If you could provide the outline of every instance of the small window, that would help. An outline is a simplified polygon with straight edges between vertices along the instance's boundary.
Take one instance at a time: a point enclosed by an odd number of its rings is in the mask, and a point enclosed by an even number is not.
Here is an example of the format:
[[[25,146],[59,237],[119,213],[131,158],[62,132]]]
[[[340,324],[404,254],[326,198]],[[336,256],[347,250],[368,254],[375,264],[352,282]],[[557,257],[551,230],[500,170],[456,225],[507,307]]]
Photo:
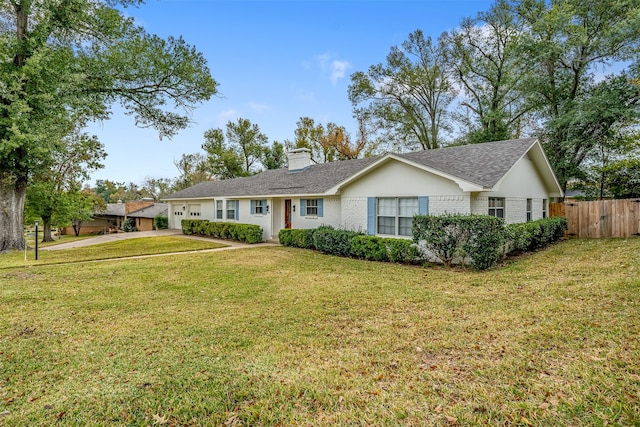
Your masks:
[[[542,216],[543,218],[547,218],[548,201],[547,199],[543,199],[542,202]]]
[[[527,199],[526,202],[526,221],[529,222],[532,220],[532,199]]]
[[[235,220],[236,218],[237,205],[237,201],[235,200],[227,200],[226,203],[226,219],[229,220]]]
[[[318,212],[318,200],[316,199],[307,199],[306,206],[306,215],[309,216],[317,216]]]
[[[499,218],[504,218],[505,198],[489,198],[489,202],[488,215],[493,216]]]
[[[266,213],[266,200],[252,200],[251,203],[251,214],[254,215],[262,215]]]
[[[300,216],[317,217],[323,217],[323,199],[300,199]]]
[[[223,219],[223,201],[221,200],[217,200],[216,203],[216,219],[221,220]]]

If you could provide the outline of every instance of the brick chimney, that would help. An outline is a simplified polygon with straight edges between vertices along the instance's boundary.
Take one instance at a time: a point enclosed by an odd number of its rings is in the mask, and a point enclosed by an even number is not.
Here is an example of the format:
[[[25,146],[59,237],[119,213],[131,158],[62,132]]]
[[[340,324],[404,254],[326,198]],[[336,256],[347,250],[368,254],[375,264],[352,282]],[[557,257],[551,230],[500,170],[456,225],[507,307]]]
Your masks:
[[[138,210],[149,207],[154,205],[154,201],[127,201],[129,202],[125,202],[125,213],[124,211],[125,216],[132,212],[138,211]]]
[[[298,172],[304,170],[312,165],[311,155],[311,151],[306,148],[298,148],[288,152],[288,168],[289,172]]]

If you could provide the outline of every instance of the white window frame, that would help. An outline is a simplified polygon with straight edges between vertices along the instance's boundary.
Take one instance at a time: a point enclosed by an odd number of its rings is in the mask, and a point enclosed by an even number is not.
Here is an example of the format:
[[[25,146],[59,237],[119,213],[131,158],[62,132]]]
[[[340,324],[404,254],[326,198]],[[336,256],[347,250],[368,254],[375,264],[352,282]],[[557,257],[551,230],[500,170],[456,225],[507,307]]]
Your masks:
[[[375,218],[376,224],[375,228],[376,234],[404,237],[410,236],[412,235],[411,231],[407,234],[400,234],[401,225],[402,219],[409,219],[412,221],[414,215],[419,213],[419,201],[418,197],[378,197],[376,200],[376,214]],[[401,215],[401,201],[408,200],[414,201],[415,207],[415,212],[409,216]],[[380,214],[380,201],[393,201],[394,216]],[[381,223],[380,218],[393,218],[393,233],[383,232],[380,231]],[[402,227],[406,229],[406,225]],[[389,227],[387,224],[385,227]]]
[[[236,200],[227,200],[226,203],[226,220],[234,220],[235,222],[236,214]],[[234,212],[233,213],[230,217],[230,212]]]
[[[265,207],[263,204],[264,199],[259,199],[261,200],[253,200],[253,209],[254,207],[252,214],[255,215],[264,215],[265,211]]]
[[[505,198],[495,197],[489,197],[488,202],[488,215],[493,216],[499,218],[505,218],[505,209],[506,203]]]
[[[305,208],[306,210],[305,215],[308,216],[317,217],[318,215],[318,199],[306,199],[306,203]]]
[[[532,199],[528,198],[527,200],[526,198],[526,221],[528,222],[532,221]]]
[[[225,219],[224,218],[224,205],[223,200],[216,200],[216,219],[221,220]]]
[[[542,218],[547,218],[548,214],[548,201],[547,199],[543,199],[542,202]]]

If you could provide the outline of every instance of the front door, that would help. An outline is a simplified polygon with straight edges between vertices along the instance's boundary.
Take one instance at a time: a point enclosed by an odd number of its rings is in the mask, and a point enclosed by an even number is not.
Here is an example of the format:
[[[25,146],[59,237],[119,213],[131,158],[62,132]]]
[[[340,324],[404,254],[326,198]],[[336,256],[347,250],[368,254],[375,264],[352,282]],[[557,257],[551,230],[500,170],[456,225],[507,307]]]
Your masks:
[[[285,228],[290,230],[291,226],[291,210],[292,206],[291,199],[286,199],[285,202]]]

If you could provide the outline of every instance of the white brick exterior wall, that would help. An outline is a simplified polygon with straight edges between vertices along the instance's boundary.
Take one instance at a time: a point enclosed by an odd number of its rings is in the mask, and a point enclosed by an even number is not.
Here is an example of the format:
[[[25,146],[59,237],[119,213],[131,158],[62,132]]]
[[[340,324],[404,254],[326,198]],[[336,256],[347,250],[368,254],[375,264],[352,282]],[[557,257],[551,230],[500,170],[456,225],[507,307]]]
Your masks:
[[[310,196],[291,200],[296,207],[296,212],[292,212],[292,228],[307,229],[316,228],[322,225],[331,225],[335,227],[339,227],[341,222],[341,199],[338,197],[326,197]],[[300,199],[323,199],[323,217],[313,216],[301,216],[300,213],[301,206]]]
[[[464,214],[468,214],[471,212],[470,199],[471,199],[469,195],[465,194],[466,195],[455,195],[433,196],[429,196],[429,214],[432,215],[453,214],[457,213]]]
[[[367,197],[346,197],[342,199],[342,224],[341,222],[340,227],[348,230],[361,231],[366,232],[367,228]]]

